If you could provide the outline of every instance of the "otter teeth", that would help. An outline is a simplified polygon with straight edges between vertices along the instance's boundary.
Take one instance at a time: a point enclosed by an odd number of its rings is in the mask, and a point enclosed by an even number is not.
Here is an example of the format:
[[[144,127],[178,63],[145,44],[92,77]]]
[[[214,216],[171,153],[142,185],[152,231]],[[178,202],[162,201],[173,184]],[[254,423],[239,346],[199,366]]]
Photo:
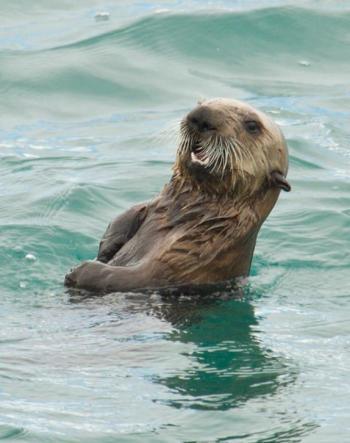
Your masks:
[[[191,153],[191,159],[193,163],[195,163],[199,164],[203,166],[207,165],[209,161],[209,158],[206,156],[204,151],[202,147],[197,143]]]
[[[200,159],[193,151],[191,154],[191,159],[193,163],[197,163],[204,166],[208,164],[209,160],[206,156],[204,159]]]

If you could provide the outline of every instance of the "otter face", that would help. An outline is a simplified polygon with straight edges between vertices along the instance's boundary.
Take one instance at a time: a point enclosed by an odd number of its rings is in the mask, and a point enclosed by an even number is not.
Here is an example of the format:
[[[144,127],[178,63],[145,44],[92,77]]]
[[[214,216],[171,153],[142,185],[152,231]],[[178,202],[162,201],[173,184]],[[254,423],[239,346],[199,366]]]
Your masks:
[[[186,169],[193,175],[207,175],[210,180],[230,181],[232,186],[245,184],[254,192],[266,182],[286,190],[290,190],[290,186],[285,179],[288,167],[288,155],[285,140],[278,126],[264,114],[247,104],[235,100],[225,99],[214,99],[203,102],[191,111],[181,122],[181,138],[178,151],[176,166],[184,174]]]

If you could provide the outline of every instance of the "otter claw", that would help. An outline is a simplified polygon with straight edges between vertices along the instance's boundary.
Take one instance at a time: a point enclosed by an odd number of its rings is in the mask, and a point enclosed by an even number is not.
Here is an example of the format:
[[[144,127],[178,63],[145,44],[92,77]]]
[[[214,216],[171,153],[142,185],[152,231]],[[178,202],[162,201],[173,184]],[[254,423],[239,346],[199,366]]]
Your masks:
[[[65,276],[64,285],[68,287],[72,287],[76,285],[76,279],[73,278],[73,270],[71,270],[71,272]]]

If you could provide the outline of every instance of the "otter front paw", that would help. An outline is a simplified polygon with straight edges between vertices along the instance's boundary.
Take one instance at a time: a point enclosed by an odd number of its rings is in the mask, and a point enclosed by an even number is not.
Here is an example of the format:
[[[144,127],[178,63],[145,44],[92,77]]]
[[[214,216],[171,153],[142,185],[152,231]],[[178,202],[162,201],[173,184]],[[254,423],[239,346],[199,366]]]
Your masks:
[[[64,282],[65,286],[70,287],[78,288],[82,289],[95,290],[99,289],[100,277],[103,270],[104,264],[94,261],[85,261],[65,276],[65,280]]]

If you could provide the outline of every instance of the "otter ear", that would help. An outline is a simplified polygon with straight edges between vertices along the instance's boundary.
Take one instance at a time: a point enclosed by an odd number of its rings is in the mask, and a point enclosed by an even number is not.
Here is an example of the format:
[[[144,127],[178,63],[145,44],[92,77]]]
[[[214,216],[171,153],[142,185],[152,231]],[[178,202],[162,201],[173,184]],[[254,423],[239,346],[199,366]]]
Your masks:
[[[200,97],[197,101],[197,105],[200,105],[198,106],[202,105],[202,104],[206,99],[204,97]]]
[[[281,173],[277,171],[273,171],[270,176],[270,180],[273,187],[274,186],[284,190],[284,191],[289,192],[291,189],[291,187],[289,183],[286,179]]]

